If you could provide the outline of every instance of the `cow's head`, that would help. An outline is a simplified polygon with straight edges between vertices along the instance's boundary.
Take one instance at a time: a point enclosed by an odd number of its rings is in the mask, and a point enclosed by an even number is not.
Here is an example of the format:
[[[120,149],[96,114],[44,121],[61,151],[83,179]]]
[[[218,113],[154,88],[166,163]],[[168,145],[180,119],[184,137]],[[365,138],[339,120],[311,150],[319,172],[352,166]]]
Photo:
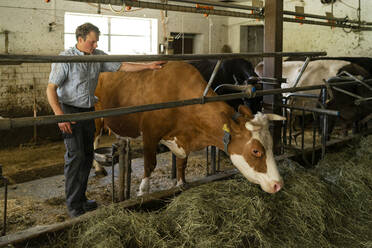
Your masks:
[[[260,185],[263,190],[269,193],[276,193],[283,187],[283,181],[279,174],[273,153],[273,144],[272,137],[269,130],[269,121],[281,120],[285,120],[285,118],[281,116],[273,114],[263,114],[259,112],[253,116],[249,108],[240,105],[239,111],[242,116],[238,118],[236,122],[231,122],[230,126],[231,134],[231,140],[228,146],[228,150],[232,162],[247,179],[252,182]]]

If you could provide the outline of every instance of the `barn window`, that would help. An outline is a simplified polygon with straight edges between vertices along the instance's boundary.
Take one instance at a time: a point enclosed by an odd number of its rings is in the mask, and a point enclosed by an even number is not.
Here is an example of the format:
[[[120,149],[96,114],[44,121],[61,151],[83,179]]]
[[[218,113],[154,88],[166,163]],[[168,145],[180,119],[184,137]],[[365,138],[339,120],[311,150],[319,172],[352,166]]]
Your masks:
[[[125,17],[109,16],[74,13],[65,12],[65,19],[64,44],[66,50],[76,44],[75,31],[78,26],[84,23],[89,22],[97,26],[101,32],[100,38],[98,44],[98,48],[109,54],[157,54],[157,19]]]

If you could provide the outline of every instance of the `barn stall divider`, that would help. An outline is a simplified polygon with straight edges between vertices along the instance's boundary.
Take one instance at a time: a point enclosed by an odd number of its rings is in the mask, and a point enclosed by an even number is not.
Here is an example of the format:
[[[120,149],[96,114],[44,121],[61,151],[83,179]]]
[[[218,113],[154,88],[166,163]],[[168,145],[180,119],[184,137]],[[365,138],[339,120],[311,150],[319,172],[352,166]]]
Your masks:
[[[197,98],[183,101],[139,106],[128,108],[121,108],[110,110],[98,111],[94,113],[75,115],[74,114],[61,116],[47,116],[34,118],[30,117],[0,120],[0,129],[5,130],[18,127],[37,125],[56,123],[64,121],[76,121],[139,112],[197,104],[202,104],[206,102],[221,101],[236,99],[244,97],[253,97],[245,93],[238,93],[221,96]],[[36,63],[55,62],[80,62],[125,61],[129,62],[134,61],[173,60],[220,58],[235,58],[255,56],[266,57],[272,56],[278,58],[295,55],[312,56],[327,55],[324,53],[288,53],[275,52],[271,53],[241,54],[231,54],[226,56],[221,54],[209,55],[186,55],[178,56],[177,55],[159,56],[89,56],[89,61],[84,58],[61,58],[61,56],[43,56],[21,55],[0,55],[0,64],[6,64]],[[123,0],[73,0],[72,1],[97,3],[100,4],[113,4],[156,9],[208,14],[217,15],[263,19],[263,8],[245,6],[205,1],[195,1],[187,0],[173,2],[194,3],[198,3],[224,7],[251,10],[252,14],[241,13],[229,11],[198,9],[184,6],[139,1]],[[283,11],[284,15],[300,16],[326,20],[328,22],[323,22],[311,20],[302,20],[294,18],[282,18],[282,21],[303,23],[308,24],[355,29],[362,30],[372,30],[369,26],[372,23],[368,23],[339,18],[332,18],[316,15],[302,14],[295,12]],[[287,92],[293,92],[325,88],[323,86],[306,87],[287,89],[272,89],[255,92],[254,96],[277,95]],[[330,111],[319,109],[314,109],[296,108],[297,110],[308,111],[325,115],[338,115],[337,111]],[[35,237],[44,232],[49,228],[42,228],[41,232],[25,235],[20,240],[24,241],[28,238]],[[78,217],[66,224],[53,229],[53,231],[57,230],[81,221]],[[13,242],[3,237],[0,246],[18,242],[13,239]],[[326,133],[322,131],[324,140],[322,150],[324,155],[326,143]],[[296,109],[291,106],[276,104],[277,107]],[[327,126],[327,119],[325,116],[323,124],[323,128]],[[302,154],[304,154],[304,148],[302,144]],[[216,170],[212,168],[212,173]]]
[[[251,97],[262,96],[270,94],[280,94],[288,92],[294,92],[325,88],[325,86],[317,85],[318,86],[297,87],[282,89],[278,89],[257,91],[253,94],[249,92],[231,94],[211,97],[205,97],[190,99],[182,101],[155,104],[115,109],[92,112],[93,113],[72,114],[60,116],[41,116],[36,118],[32,117],[9,119],[2,119],[0,122],[0,129],[7,129],[25,126],[40,125],[48,123],[56,123],[66,121],[76,121],[102,117],[133,113],[138,112],[149,111],[159,109],[177,107],[195,104],[201,104],[216,101],[222,101],[246,97]],[[332,111],[320,109],[316,109],[296,108],[305,111],[317,112],[322,114],[326,114],[338,115],[337,111]],[[125,159],[119,159],[122,170],[130,171],[129,162],[127,167],[123,166]],[[123,184],[123,186],[130,187],[128,173],[125,174],[127,179],[122,179],[122,182],[128,182]],[[119,153],[126,154],[125,149],[119,148]],[[122,187],[118,192],[129,192]],[[291,107],[284,104],[282,107],[295,109],[295,107]],[[128,199],[129,195],[127,194],[121,198],[124,199]],[[46,62],[38,57],[37,61]],[[53,58],[58,61],[59,59],[63,60],[66,58]],[[166,59],[171,60],[165,56],[160,59]],[[209,55],[209,57],[214,56],[221,56],[219,55]],[[88,58],[95,59],[93,55]],[[105,59],[110,60],[109,55]],[[269,56],[265,54],[260,54],[263,56]],[[311,55],[310,53],[306,53],[307,56]],[[270,83],[276,79],[271,79]],[[314,53],[318,55],[323,53]],[[21,63],[19,59],[16,62]],[[127,147],[128,152],[128,145],[123,145]],[[13,58],[11,62],[15,62]],[[349,84],[354,82],[346,82]],[[305,154],[303,150],[301,154]],[[147,59],[151,60],[153,59],[149,58]],[[127,154],[126,157],[130,157]],[[293,53],[287,54],[292,55]]]

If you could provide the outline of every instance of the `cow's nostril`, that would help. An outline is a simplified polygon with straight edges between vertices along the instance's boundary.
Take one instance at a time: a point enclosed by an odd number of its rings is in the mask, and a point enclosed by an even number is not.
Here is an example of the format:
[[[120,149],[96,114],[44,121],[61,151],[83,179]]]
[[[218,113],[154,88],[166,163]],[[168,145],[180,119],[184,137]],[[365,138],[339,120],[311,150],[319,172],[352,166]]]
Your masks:
[[[274,183],[274,192],[276,192],[280,191],[280,190],[282,186],[279,182],[278,183]]]

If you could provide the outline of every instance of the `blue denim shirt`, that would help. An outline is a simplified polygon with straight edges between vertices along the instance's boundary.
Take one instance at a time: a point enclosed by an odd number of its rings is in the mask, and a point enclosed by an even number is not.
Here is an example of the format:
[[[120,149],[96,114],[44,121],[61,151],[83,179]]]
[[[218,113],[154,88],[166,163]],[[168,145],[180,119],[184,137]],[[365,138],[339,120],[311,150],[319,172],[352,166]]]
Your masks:
[[[97,99],[94,95],[100,72],[112,71],[116,71],[120,68],[121,64],[120,62],[87,62],[83,63],[53,63],[51,67],[51,72],[49,78],[49,82],[58,86],[57,90],[57,94],[60,102],[69,105],[82,108],[92,108],[97,101]],[[73,56],[84,55],[84,53],[80,51],[74,46],[67,50],[60,53],[60,55]],[[92,55],[106,55],[102,50],[95,49]]]

